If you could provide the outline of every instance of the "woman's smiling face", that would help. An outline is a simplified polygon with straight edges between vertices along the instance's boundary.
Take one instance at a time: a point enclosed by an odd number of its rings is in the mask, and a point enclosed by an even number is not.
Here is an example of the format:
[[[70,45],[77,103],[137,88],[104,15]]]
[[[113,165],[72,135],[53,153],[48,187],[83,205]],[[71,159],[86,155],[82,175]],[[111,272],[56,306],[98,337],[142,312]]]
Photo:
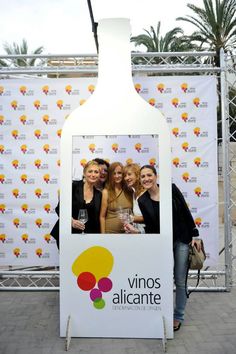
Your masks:
[[[150,168],[142,168],[140,177],[141,185],[147,190],[152,188],[153,186],[157,184],[157,177],[154,173]]]
[[[132,188],[136,184],[137,180],[136,174],[130,169],[131,170],[127,170],[124,176],[124,180],[128,188]]]

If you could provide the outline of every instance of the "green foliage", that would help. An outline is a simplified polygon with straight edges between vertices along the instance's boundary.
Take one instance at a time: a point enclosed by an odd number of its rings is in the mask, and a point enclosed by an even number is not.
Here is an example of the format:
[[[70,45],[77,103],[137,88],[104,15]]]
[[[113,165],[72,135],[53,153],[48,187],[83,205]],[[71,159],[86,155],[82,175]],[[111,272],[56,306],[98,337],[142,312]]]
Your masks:
[[[20,55],[35,54],[40,54],[44,51],[42,46],[33,51],[33,52],[29,53],[27,41],[23,39],[21,44],[20,45],[15,42],[11,44],[10,44],[6,42],[2,45],[7,55]],[[19,58],[15,58],[17,59],[0,60],[0,66],[6,66],[4,67],[11,66],[20,67],[31,66],[35,66],[36,64],[36,60],[38,59],[33,58],[29,59]]]
[[[149,31],[145,29],[143,30],[147,33],[131,37],[131,42],[134,42],[135,47],[142,45],[146,47],[147,52],[166,52],[187,51],[197,48],[185,39],[183,30],[179,27],[176,27],[169,31],[163,36],[161,35],[160,30],[161,24],[159,20],[155,31],[154,26],[151,26]]]
[[[192,41],[198,44],[200,49],[216,51],[217,55],[214,63],[219,67],[219,57],[220,49],[222,48],[226,51],[236,49],[236,0],[203,0],[203,8],[196,6],[193,4],[187,4],[187,6],[193,13],[193,15],[188,15],[184,17],[179,17],[176,19],[190,23],[197,28],[188,39]]]

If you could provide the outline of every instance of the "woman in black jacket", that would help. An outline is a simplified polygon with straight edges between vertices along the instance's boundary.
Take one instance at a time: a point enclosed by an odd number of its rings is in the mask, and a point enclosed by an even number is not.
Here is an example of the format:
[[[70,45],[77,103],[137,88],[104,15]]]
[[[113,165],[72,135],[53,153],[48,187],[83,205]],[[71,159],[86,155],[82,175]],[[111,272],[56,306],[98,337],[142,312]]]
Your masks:
[[[174,330],[177,331],[180,327],[184,319],[184,312],[187,300],[185,285],[188,267],[189,244],[192,243],[199,249],[200,243],[192,237],[197,237],[199,234],[191,214],[184,198],[182,194],[175,184],[172,184],[172,199],[173,221],[173,243],[174,265],[174,277],[176,288],[176,293],[174,315]],[[144,165],[140,171],[140,175],[141,183],[146,192],[141,195],[138,200],[139,206],[143,216],[145,225],[145,233],[160,233],[159,202],[159,186],[157,183],[157,173],[155,167],[148,165]],[[125,225],[126,231],[131,233],[134,232],[134,228],[129,225]]]
[[[100,176],[100,172],[98,163],[94,161],[90,161],[85,165],[83,173],[83,180],[79,181],[73,181],[72,184],[72,220],[71,218],[72,233],[100,233],[100,227],[99,218],[101,202],[101,192],[96,189],[95,186]],[[78,220],[79,209],[86,209],[88,216],[88,220],[85,224]],[[58,248],[59,248],[59,219],[50,233],[56,239]],[[59,203],[55,209],[59,217]]]

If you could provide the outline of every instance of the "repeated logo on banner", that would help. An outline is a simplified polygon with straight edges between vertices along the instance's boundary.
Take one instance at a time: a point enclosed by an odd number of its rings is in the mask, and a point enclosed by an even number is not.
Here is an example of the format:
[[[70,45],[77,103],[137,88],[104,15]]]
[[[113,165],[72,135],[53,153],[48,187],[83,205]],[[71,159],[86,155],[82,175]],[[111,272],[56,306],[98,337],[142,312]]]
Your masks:
[[[96,87],[96,78],[79,78],[81,79],[2,80],[0,95],[0,243],[0,265],[58,265],[58,252],[54,240],[50,235],[50,231],[57,219],[54,209],[58,202],[60,158],[60,140],[62,127],[70,112],[85,102],[93,93]],[[218,245],[218,215],[216,123],[216,77],[197,77],[134,77],[136,92],[153,106],[157,108],[164,114],[169,125],[172,142],[172,160],[173,180],[182,191],[187,201],[201,235],[205,241],[209,264],[217,263]],[[120,161],[125,164],[132,162],[147,163],[158,167],[158,157],[152,152],[152,137],[144,137],[140,135],[123,137],[116,136],[96,137],[91,136],[75,137],[73,143],[73,178],[80,178],[82,169],[88,160],[97,157],[105,158],[111,161]]]

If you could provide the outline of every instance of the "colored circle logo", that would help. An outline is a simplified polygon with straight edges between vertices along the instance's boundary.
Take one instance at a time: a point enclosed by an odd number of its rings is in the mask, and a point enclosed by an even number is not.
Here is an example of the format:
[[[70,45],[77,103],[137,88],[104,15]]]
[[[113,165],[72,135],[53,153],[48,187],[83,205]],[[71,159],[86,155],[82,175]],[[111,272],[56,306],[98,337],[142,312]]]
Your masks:
[[[105,306],[105,301],[103,297],[103,293],[108,293],[112,288],[113,284],[111,279],[108,277],[112,270],[113,266],[114,260],[113,256],[109,250],[103,247],[99,246],[93,246],[80,254],[75,260],[72,266],[72,270],[73,274],[77,277],[77,284],[79,288],[83,291],[89,292],[89,296],[93,304],[94,308],[99,309],[103,309]]]

